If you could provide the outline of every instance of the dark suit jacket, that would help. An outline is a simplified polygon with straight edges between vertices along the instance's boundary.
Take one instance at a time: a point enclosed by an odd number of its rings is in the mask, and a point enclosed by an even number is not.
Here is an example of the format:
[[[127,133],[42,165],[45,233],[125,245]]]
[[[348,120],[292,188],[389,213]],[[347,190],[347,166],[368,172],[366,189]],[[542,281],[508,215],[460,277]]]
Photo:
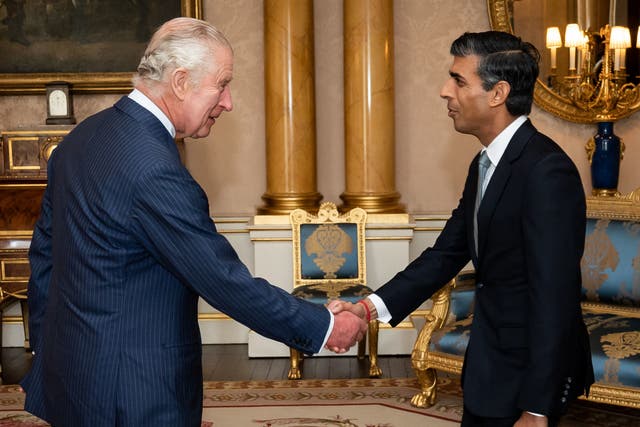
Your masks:
[[[25,409],[57,426],[200,426],[202,397],[201,339],[197,320],[199,295],[216,308],[259,333],[307,353],[320,351],[330,320],[328,309],[296,299],[280,289],[252,276],[225,238],[219,234],[210,218],[207,197],[182,164],[173,139],[156,117],[125,96],[114,107],[98,113],[77,126],[53,153],[48,166],[48,184],[30,250],[32,274],[28,289],[31,341],[35,354],[32,369],[22,383],[27,395]]]
[[[464,403],[476,416],[503,417],[515,415],[524,410],[555,416],[565,411],[568,402],[585,391],[594,380],[587,334],[581,313],[580,302],[581,283],[580,260],[583,253],[586,217],[584,193],[579,174],[569,157],[553,141],[539,133],[528,120],[517,130],[495,170],[486,190],[478,212],[479,256],[474,251],[473,216],[478,174],[478,155],[472,162],[461,199],[434,246],[425,251],[405,269],[377,291],[392,314],[391,324],[395,326],[448,281],[471,259],[476,269],[477,282],[473,324],[463,370]]]

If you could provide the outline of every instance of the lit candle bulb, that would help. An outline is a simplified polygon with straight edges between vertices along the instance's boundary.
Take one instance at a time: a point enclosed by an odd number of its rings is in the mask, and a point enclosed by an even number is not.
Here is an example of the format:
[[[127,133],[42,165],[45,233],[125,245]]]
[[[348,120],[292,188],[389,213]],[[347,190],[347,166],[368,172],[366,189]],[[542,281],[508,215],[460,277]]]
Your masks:
[[[548,27],[546,35],[546,47],[550,49],[551,55],[551,68],[555,70],[557,66],[556,51],[557,47],[562,47],[562,42],[559,29],[558,27]]]
[[[569,47],[570,51],[569,69],[575,71],[576,67],[576,47],[583,45],[583,36],[578,24],[573,23],[566,26],[565,35],[565,47]]]
[[[614,71],[619,71],[620,69],[625,67],[626,53],[626,48],[631,47],[630,36],[627,28],[620,26],[615,26],[611,28],[609,44],[609,49],[614,49]]]

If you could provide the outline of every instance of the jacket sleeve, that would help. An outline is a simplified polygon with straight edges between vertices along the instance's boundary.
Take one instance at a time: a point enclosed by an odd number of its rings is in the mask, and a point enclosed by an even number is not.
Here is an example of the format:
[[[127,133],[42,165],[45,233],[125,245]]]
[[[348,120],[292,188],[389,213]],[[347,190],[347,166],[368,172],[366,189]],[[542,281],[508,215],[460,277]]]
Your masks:
[[[35,225],[29,249],[30,276],[27,291],[27,299],[29,311],[29,339],[32,350],[38,354],[41,341],[42,320],[45,312],[52,271],[52,236],[51,232],[52,216],[52,197],[53,187],[52,183],[53,169],[53,155],[48,164],[48,183],[42,199],[40,215]]]
[[[320,351],[330,324],[330,312],[324,307],[301,300],[260,278],[254,278],[225,238],[217,232],[214,224],[209,215],[209,207],[205,193],[184,168],[159,165],[144,175],[140,180],[132,210],[131,225],[134,233],[142,244],[161,265],[188,287],[201,296],[212,306],[262,335],[308,353],[315,353]]]
[[[375,292],[383,301],[392,316],[390,323],[393,327],[401,322],[412,312],[455,276],[469,262],[470,258],[467,236],[467,226],[465,218],[465,193],[452,213],[443,230],[437,239],[433,247],[428,248],[405,268]],[[470,181],[468,176],[465,188],[468,188]]]
[[[519,407],[529,411],[549,415],[560,400],[563,391],[566,373],[572,371],[567,364],[580,363],[566,356],[573,353],[569,343],[575,342],[580,322],[580,262],[583,253],[586,216],[584,190],[577,170],[568,157],[560,152],[546,157],[533,168],[526,191],[523,222],[523,227],[529,289],[529,321],[528,334],[529,362],[518,399]]]

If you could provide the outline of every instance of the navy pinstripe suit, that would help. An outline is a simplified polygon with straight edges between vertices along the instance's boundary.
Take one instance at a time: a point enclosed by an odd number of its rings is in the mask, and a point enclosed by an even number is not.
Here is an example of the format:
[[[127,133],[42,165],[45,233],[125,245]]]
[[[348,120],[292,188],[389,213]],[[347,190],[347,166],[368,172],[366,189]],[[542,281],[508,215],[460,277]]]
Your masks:
[[[201,339],[197,321],[197,304],[199,294],[211,305],[263,335],[310,354],[320,350],[331,318],[326,308],[298,300],[261,279],[253,278],[224,237],[218,234],[208,214],[208,202],[204,192],[181,163],[174,141],[156,117],[126,96],[114,105],[79,124],[53,153],[48,166],[48,185],[43,199],[41,215],[35,227],[30,252],[32,274],[28,290],[31,341],[35,354],[32,368],[21,384],[27,392],[26,409],[56,426],[200,426],[202,403]]]

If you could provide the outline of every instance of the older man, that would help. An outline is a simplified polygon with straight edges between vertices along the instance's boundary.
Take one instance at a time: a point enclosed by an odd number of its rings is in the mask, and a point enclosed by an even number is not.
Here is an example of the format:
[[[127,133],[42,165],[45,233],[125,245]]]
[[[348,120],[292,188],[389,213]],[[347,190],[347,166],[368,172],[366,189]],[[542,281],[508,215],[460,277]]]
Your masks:
[[[351,313],[332,314],[326,308],[296,299],[281,289],[251,275],[209,217],[207,196],[181,163],[173,138],[205,138],[221,114],[232,109],[230,86],[233,68],[233,52],[226,38],[209,23],[189,18],[177,18],[166,23],[155,33],[140,62],[134,81],[135,90],[112,106],[80,123],[53,153],[48,166],[48,185],[43,199],[41,216],[35,227],[30,254],[32,275],[29,284],[30,330],[34,356],[32,369],[21,384],[27,393],[25,409],[57,426],[200,426],[202,402],[201,340],[197,320],[199,295],[216,308],[259,333],[307,353],[316,353],[325,346],[339,352],[345,351],[366,333],[366,323]]]

